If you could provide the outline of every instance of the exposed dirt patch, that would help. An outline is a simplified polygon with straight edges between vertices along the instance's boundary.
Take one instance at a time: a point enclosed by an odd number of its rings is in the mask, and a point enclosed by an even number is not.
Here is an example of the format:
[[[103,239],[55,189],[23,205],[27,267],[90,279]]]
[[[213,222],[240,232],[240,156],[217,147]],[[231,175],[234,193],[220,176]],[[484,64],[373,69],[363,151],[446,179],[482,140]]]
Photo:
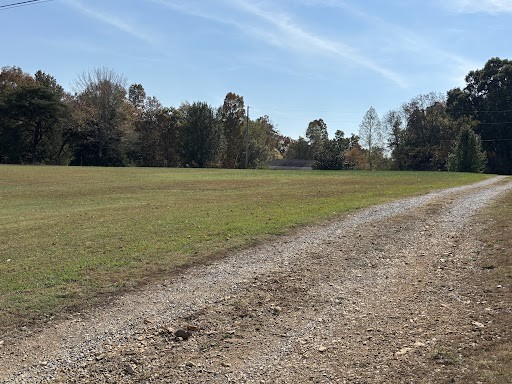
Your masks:
[[[301,233],[238,254],[209,266],[195,268],[174,280],[151,286],[142,292],[121,297],[109,310],[101,309],[50,325],[44,331],[5,339],[0,347],[0,381],[11,383],[66,382],[223,383],[230,382],[271,383],[447,383],[494,382],[507,379],[485,369],[510,358],[512,311],[512,276],[488,277],[498,266],[510,260],[510,248],[501,249],[502,260],[491,261],[487,257],[493,244],[479,235],[492,225],[481,216],[474,220],[475,214],[512,188],[512,183],[495,179],[468,187],[454,189],[365,210],[326,226],[306,229]]]

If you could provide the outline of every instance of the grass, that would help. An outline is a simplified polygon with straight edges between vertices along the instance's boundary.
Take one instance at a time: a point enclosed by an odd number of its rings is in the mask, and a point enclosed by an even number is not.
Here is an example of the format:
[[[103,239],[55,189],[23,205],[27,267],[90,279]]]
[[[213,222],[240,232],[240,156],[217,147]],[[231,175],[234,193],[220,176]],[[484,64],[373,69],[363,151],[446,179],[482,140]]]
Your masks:
[[[428,191],[475,182],[484,179],[485,175],[446,173],[343,172],[316,172],[245,170],[38,167],[26,166],[0,166],[0,329],[24,324],[102,301],[108,296],[171,273],[181,267],[196,262],[205,262],[212,257],[259,242],[297,227],[333,218],[352,210]]]

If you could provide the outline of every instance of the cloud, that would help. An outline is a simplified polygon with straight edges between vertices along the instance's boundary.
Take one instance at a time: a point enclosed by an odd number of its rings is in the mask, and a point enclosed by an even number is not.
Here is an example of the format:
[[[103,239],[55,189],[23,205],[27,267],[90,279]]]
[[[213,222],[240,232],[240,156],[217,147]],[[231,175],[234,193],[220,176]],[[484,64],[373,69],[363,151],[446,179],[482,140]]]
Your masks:
[[[445,49],[434,41],[398,24],[390,22],[377,15],[367,12],[362,9],[341,0],[300,0],[306,3],[341,8],[368,24],[372,29],[375,36],[385,37],[385,44],[383,44],[389,51],[406,53],[399,56],[403,60],[408,57],[415,59],[442,62],[443,67],[449,64],[446,69],[450,77],[457,80],[457,84],[464,80],[466,74],[472,69],[477,67],[478,63],[454,52],[453,48]],[[512,5],[512,0],[481,0],[481,2],[507,3]],[[467,0],[457,0],[461,3],[477,3]]]
[[[201,18],[223,24],[231,25],[240,28],[244,27],[237,20],[226,16],[227,12],[218,12],[222,7],[222,2],[213,4],[213,3],[191,0],[187,1],[175,0],[148,0],[151,2],[165,7],[172,10],[188,15]]]
[[[360,54],[352,47],[342,42],[332,40],[310,32],[296,24],[290,15],[276,7],[270,8],[251,1],[237,0],[227,0],[216,2],[215,7],[211,7],[205,2],[173,0],[150,0],[153,2],[167,7],[178,12],[231,26],[260,42],[278,47],[283,50],[291,51],[310,56],[319,54],[362,66],[380,75],[401,87],[406,87],[406,81],[398,74],[380,65],[376,62]],[[323,0],[321,5],[338,5],[339,2]]]
[[[90,18],[115,28],[120,31],[130,35],[149,44],[155,44],[155,37],[131,24],[126,22],[115,16],[96,10],[85,5],[79,0],[67,0],[66,2],[82,14]]]
[[[442,1],[442,6],[452,11],[460,13],[487,13],[491,14],[508,13],[512,13],[512,0],[453,0],[449,1]]]
[[[308,31],[292,21],[294,20],[286,13],[277,9],[265,9],[251,2],[240,0],[232,0],[231,2],[241,9],[266,22],[267,26],[261,26],[259,31],[264,30],[267,35],[269,34],[268,26],[275,28],[270,41],[279,46],[310,54],[323,54],[359,65],[376,73],[402,87],[406,87],[406,81],[398,74],[386,68],[375,61],[360,54],[351,46],[342,42],[332,40]],[[331,1],[328,5],[333,5]]]

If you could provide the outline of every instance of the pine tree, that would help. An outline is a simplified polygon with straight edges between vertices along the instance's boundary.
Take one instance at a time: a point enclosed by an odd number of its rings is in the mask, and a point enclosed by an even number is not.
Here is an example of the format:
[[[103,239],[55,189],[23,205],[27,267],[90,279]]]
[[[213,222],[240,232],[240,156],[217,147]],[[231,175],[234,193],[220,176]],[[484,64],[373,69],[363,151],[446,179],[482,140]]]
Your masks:
[[[475,132],[469,128],[463,128],[460,133],[455,143],[453,151],[449,156],[448,163],[448,168],[450,171],[461,172],[469,172],[478,173],[483,172],[486,164],[486,156],[482,149],[480,137]]]

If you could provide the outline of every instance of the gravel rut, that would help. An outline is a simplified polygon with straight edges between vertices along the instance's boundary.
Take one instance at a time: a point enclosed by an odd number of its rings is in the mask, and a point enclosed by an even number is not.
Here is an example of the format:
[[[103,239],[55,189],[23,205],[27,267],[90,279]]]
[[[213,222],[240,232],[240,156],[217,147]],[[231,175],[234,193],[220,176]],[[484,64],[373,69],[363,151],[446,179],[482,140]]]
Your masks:
[[[209,265],[192,268],[170,280],[149,286],[140,291],[119,297],[107,308],[99,308],[48,324],[41,330],[30,330],[5,337],[0,343],[0,383],[380,383],[424,383],[461,382],[465,367],[458,363],[460,354],[484,340],[508,337],[491,328],[486,320],[490,312],[511,311],[509,307],[489,307],[479,303],[474,288],[460,276],[473,271],[483,245],[472,237],[472,218],[481,209],[512,188],[512,183],[505,178],[497,177],[480,183],[436,192],[358,211],[329,224],[306,228],[296,233],[235,254]]]

